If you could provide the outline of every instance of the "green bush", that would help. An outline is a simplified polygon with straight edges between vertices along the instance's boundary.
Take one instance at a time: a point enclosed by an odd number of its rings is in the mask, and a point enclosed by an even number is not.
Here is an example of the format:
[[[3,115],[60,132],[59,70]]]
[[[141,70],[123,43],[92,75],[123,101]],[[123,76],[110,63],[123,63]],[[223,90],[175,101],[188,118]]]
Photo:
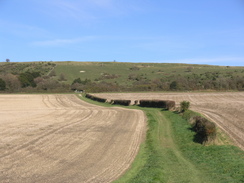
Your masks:
[[[187,111],[188,110],[190,106],[190,102],[188,101],[182,101],[180,104],[180,111],[183,112]]]
[[[107,99],[98,97],[95,96],[90,94],[86,94],[86,98],[88,98],[92,100],[105,103],[106,101],[107,103]]]
[[[194,123],[192,124],[193,128],[193,130],[197,133],[195,137],[195,140],[200,143],[205,144],[206,144],[215,140],[216,136],[216,125],[212,122],[208,120],[207,119],[200,116],[196,116],[195,118],[194,116]]]
[[[131,104],[131,100],[112,100],[112,104],[119,105],[129,106]]]
[[[140,100],[139,102],[141,107],[151,107],[160,108],[164,108],[168,110],[169,110],[175,107],[175,101],[165,100]]]

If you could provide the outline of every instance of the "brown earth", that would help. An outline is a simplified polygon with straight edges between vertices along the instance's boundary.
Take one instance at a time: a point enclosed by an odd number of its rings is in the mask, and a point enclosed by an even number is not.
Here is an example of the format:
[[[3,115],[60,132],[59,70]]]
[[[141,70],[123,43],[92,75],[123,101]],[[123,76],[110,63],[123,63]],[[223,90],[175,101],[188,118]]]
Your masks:
[[[206,93],[196,92],[190,92],[186,93],[115,93],[95,94],[95,95],[103,98],[112,99],[126,99],[134,101],[144,99],[150,99],[173,100],[177,102],[175,103],[179,106],[180,102],[184,100],[189,101],[191,105],[190,109],[201,113],[211,120],[215,122],[218,126],[228,134],[237,146],[244,150],[244,92],[210,92]]]
[[[120,176],[128,168],[138,152],[139,146],[145,133],[145,117],[142,111],[119,108],[108,108],[92,105],[82,101],[74,95],[0,95],[0,182],[3,183],[9,182],[14,183],[39,183],[64,183],[69,182],[86,183],[90,182],[94,183],[111,182]]]

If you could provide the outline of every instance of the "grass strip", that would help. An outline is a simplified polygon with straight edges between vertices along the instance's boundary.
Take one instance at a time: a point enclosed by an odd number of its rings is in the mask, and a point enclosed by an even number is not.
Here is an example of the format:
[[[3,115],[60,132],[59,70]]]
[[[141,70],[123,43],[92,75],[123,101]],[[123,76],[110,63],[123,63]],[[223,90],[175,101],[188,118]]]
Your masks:
[[[159,139],[157,138],[158,134],[154,132],[158,131],[157,127],[158,127],[157,121],[155,117],[158,110],[152,109],[145,109],[148,120],[148,129],[146,139],[144,143],[142,145],[139,153],[132,165],[131,169],[120,179],[116,181],[115,182],[115,183],[126,182],[136,183],[141,182],[139,183],[161,182],[166,182],[165,175],[162,171],[163,169],[163,157],[161,151],[162,146],[159,145],[160,143]],[[134,172],[132,173],[129,172]]]
[[[240,182],[244,182],[244,152],[237,147],[230,145],[217,145],[203,146],[200,144],[193,142],[195,132],[191,132],[189,123],[180,116],[171,112],[164,112],[165,116],[172,122],[172,127],[175,135],[175,139],[178,146],[183,155],[190,161],[195,165],[198,170],[209,177],[210,181],[223,183],[224,182],[234,182],[238,183]]]

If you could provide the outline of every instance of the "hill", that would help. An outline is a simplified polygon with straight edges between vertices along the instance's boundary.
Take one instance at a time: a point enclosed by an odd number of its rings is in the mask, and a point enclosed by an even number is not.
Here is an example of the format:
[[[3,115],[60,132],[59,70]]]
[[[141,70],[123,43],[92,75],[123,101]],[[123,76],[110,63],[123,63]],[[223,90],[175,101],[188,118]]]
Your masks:
[[[171,91],[212,90],[244,90],[244,67],[223,66],[219,66],[188,64],[153,63],[132,63],[110,62],[76,62],[69,61],[65,62],[40,62],[18,63],[0,63],[0,78],[6,82],[6,75],[11,74],[19,79],[19,75],[27,72],[32,73],[39,73],[38,77],[32,77],[36,85],[33,85],[34,90],[63,91],[70,91],[70,89],[86,90],[90,92],[119,91]],[[21,92],[25,87],[21,82],[19,89]],[[5,91],[9,91],[9,85],[6,83]],[[30,87],[31,85],[26,86]]]

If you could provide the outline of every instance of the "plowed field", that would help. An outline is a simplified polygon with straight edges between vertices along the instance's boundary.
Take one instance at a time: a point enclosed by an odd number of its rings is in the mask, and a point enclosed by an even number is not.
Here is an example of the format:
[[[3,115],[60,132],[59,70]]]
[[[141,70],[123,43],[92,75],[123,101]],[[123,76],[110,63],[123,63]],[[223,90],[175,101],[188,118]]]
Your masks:
[[[141,142],[145,133],[145,117],[142,111],[117,108],[108,108],[92,105],[82,101],[74,95],[0,95],[0,183],[8,182],[15,183],[25,182],[23,183],[45,183],[88,182],[96,183],[111,182],[120,176],[130,165],[137,153]]]
[[[199,112],[203,114],[211,120],[215,122],[219,127],[227,133],[240,148],[244,150],[244,92],[234,92],[212,93],[193,93],[191,92],[187,93],[117,93],[95,94],[98,96],[109,99],[126,99],[134,101],[135,100],[148,99],[175,100],[177,105],[179,105],[181,101],[185,100],[190,101],[191,105],[190,109]]]

